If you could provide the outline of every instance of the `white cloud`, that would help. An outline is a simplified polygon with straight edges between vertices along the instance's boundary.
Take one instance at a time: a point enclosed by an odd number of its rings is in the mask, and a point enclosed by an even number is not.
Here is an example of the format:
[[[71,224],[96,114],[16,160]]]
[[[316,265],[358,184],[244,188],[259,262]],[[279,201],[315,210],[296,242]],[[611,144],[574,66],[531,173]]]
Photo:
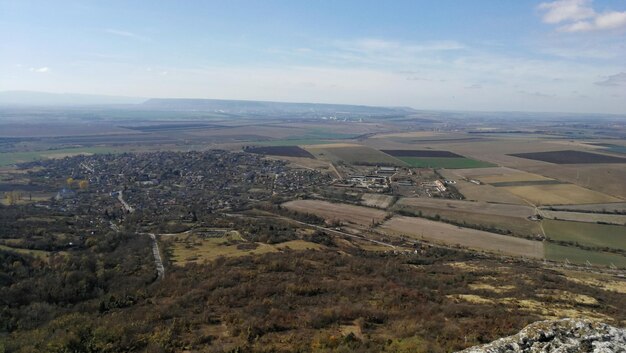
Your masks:
[[[612,87],[619,86],[626,86],[626,72],[621,72],[616,74],[608,76],[603,80],[598,82],[596,82],[596,85]]]
[[[620,28],[626,26],[626,11],[622,12],[609,12],[598,15],[595,19],[595,24],[598,29],[609,29]]]
[[[49,72],[49,68],[47,67],[42,67],[38,68],[32,67],[28,70],[31,72],[41,73],[45,73]]]
[[[564,24],[556,29],[561,32],[567,32],[571,33],[597,31],[617,29],[626,27],[626,11],[610,11],[599,13],[593,9],[591,0],[559,0],[546,3],[541,3],[538,7],[539,10],[545,11],[543,18],[543,22],[551,24]]]
[[[543,17],[543,21],[546,23],[555,24],[567,21],[577,21],[589,18],[595,16],[595,12],[591,6],[591,0],[559,0],[547,3],[541,3],[538,8],[546,11]]]
[[[150,40],[149,38],[142,36],[132,32],[122,30],[112,29],[109,28],[104,30],[106,33],[122,37],[129,38],[142,41],[146,41]]]
[[[365,52],[375,52],[393,50],[399,50],[410,53],[457,50],[466,49],[466,46],[456,41],[447,40],[439,41],[432,41],[416,44],[369,38],[365,38],[350,42],[341,43],[345,50],[349,50]]]

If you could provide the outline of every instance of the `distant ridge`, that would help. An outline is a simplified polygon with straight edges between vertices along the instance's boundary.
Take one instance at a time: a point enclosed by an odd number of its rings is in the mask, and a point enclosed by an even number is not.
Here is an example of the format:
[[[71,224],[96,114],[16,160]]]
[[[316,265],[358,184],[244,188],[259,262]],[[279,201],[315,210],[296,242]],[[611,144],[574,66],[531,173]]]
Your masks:
[[[83,94],[65,93],[56,93],[32,91],[2,91],[0,94],[0,105],[7,106],[19,105],[24,106],[73,106],[96,105],[115,105],[138,104],[142,103],[147,99],[143,98],[116,96]]]
[[[339,115],[344,114],[375,115],[404,115],[415,112],[412,108],[398,107],[382,107],[358,105],[333,104],[311,103],[294,103],[263,101],[233,100],[209,99],[171,99],[155,98],[150,99],[143,103],[144,106],[154,109],[173,110],[196,111],[210,111],[236,114],[247,113],[271,113],[278,114],[282,113],[313,114]]]

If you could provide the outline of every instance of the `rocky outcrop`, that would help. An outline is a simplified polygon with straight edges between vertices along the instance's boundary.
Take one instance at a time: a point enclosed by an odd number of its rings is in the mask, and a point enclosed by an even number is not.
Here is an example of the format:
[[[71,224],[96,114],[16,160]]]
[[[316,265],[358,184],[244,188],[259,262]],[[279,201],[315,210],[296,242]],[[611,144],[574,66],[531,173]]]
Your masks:
[[[500,339],[485,345],[473,347],[461,352],[465,353],[580,353],[584,352],[603,353],[626,353],[626,329],[616,328],[606,324],[583,320],[563,319],[552,321],[542,321],[531,324],[515,335]]]

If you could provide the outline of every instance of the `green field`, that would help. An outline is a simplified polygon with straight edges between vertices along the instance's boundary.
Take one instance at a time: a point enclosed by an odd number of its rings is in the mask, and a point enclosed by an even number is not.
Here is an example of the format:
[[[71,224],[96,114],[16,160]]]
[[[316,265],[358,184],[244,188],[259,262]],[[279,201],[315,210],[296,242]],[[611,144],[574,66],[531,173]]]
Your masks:
[[[331,131],[323,129],[313,129],[309,131],[303,136],[300,138],[309,139],[352,139],[360,135],[357,134],[345,133],[338,133]]]
[[[626,268],[626,257],[618,254],[595,251],[590,251],[568,246],[563,246],[547,242],[544,245],[545,257],[549,260],[563,262],[567,260],[571,263],[585,265],[587,260],[594,265],[602,265],[607,266],[614,265],[621,268]]]
[[[582,245],[597,247],[608,247],[622,250],[626,250],[626,226],[601,224],[553,220],[543,220],[543,227],[546,234],[550,239],[564,241],[576,242]]]
[[[48,150],[25,152],[10,152],[0,153],[0,166],[5,166],[18,163],[30,162],[50,158],[61,158],[66,155],[69,156],[83,153],[85,154],[108,153],[116,153],[123,152],[124,149],[108,147],[85,147],[83,148],[72,148]]]
[[[254,142],[254,145],[263,146],[291,146],[314,145],[318,145],[331,143],[333,141],[310,138],[311,139],[305,138],[301,139],[284,139],[265,141]]]
[[[471,159],[462,157],[448,158],[422,157],[395,157],[408,164],[412,167],[419,168],[439,168],[454,169],[477,168],[493,167],[497,165],[490,163]]]

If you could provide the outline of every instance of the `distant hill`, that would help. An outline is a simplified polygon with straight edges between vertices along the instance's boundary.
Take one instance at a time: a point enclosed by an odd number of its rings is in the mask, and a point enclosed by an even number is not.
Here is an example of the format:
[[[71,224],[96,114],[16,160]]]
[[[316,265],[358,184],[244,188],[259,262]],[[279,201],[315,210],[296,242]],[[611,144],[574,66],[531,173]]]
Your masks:
[[[209,112],[237,115],[269,115],[278,116],[321,117],[336,117],[336,118],[365,116],[392,117],[401,117],[417,112],[413,109],[405,107],[383,107],[358,105],[308,103],[291,103],[266,101],[199,99],[156,98],[151,99],[132,97],[63,93],[54,93],[30,91],[2,91],[0,95],[0,106],[56,106],[60,107],[83,106],[100,106],[117,105],[124,109],[156,111]]]
[[[204,99],[150,99],[142,104],[148,108],[153,109],[195,111],[207,111],[238,114],[293,114],[336,115],[340,116],[346,114],[369,115],[405,115],[416,111],[412,109],[401,107],[379,107],[359,105],[328,104],[312,103],[293,103],[262,101],[232,100]]]
[[[142,98],[115,96],[81,94],[63,93],[54,93],[30,91],[4,91],[0,93],[0,105],[9,106],[19,105],[24,106],[67,106],[90,105],[134,104],[142,104],[146,99]]]

